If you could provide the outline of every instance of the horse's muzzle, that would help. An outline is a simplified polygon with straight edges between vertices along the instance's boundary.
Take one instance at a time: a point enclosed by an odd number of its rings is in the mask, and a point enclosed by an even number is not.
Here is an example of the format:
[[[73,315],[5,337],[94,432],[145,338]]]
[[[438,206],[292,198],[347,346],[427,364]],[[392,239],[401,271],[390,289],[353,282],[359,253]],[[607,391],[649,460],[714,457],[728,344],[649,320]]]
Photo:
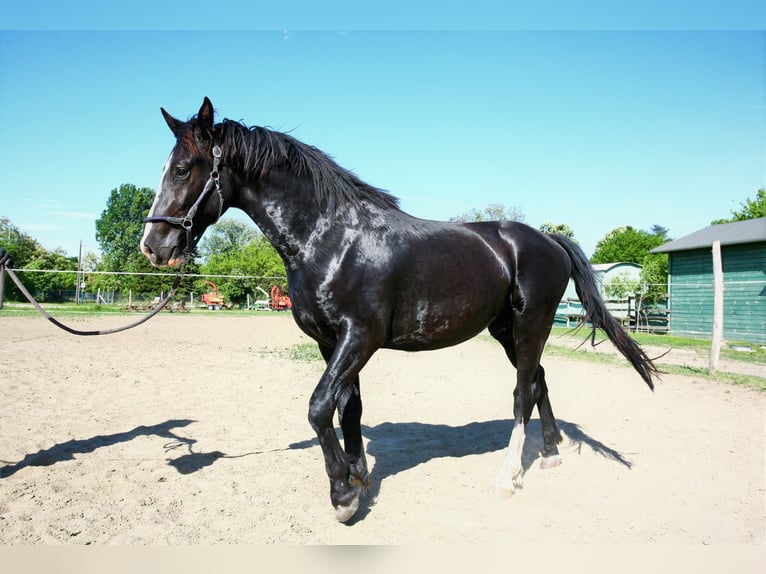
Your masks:
[[[156,248],[142,241],[140,245],[141,252],[150,262],[154,266],[159,268],[166,267],[174,267],[181,264],[185,260],[183,253],[174,246]]]

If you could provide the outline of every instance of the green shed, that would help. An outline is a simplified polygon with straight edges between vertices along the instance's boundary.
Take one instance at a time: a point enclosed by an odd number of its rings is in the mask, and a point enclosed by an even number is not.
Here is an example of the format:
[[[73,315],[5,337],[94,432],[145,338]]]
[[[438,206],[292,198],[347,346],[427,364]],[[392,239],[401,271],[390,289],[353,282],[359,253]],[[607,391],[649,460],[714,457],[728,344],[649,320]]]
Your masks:
[[[766,217],[730,223],[712,225],[654,249],[651,253],[669,253],[669,276],[668,280],[670,321],[669,325],[670,333],[698,337],[711,337],[713,313],[713,277],[712,244],[720,239],[724,287],[723,295],[724,303],[724,338],[729,341],[741,341],[766,345]]]

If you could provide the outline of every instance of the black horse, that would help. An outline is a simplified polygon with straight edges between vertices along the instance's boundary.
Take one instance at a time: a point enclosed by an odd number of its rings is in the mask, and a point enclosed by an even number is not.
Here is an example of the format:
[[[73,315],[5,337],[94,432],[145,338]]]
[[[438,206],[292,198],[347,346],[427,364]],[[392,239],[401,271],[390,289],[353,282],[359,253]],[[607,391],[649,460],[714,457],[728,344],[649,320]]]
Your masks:
[[[590,264],[578,246],[562,235],[545,234],[518,222],[451,223],[418,219],[400,210],[396,198],[365,183],[317,149],[281,133],[228,120],[215,124],[213,106],[206,97],[197,115],[185,123],[161,111],[177,141],[166,164],[141,242],[141,250],[156,267],[183,263],[205,231],[230,206],[246,211],[277,250],[285,264],[295,320],[304,333],[315,339],[328,365],[310,399],[308,419],[320,442],[330,483],[330,495],[338,521],[347,521],[357,510],[361,491],[370,485],[360,426],[362,412],[359,373],[378,348],[418,351],[436,349],[464,342],[486,328],[500,342],[517,373],[513,409],[515,421],[507,457],[495,483],[501,488],[512,490],[521,482],[524,430],[537,404],[544,442],[542,465],[549,468],[559,463],[557,444],[562,440],[550,404],[541,355],[567,282],[572,276],[589,324],[605,331],[611,341],[631,363],[651,389],[657,372],[651,361],[608,312],[599,295]],[[342,448],[332,423],[337,408],[346,448]]]

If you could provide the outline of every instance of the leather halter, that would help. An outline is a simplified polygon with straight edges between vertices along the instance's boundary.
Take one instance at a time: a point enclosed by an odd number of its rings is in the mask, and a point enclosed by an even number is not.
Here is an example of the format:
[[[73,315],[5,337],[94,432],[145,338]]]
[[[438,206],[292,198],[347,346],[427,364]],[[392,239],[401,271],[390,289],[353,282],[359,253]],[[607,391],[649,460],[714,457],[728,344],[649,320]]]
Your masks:
[[[193,227],[193,219],[198,209],[202,202],[213,189],[217,192],[219,200],[216,222],[221,218],[224,202],[220,185],[220,174],[218,169],[222,153],[219,145],[214,145],[212,149],[213,161],[213,165],[210,175],[202,192],[195,202],[184,217],[166,216],[152,216],[144,218],[144,223],[162,222],[167,224],[179,226],[186,230],[187,238],[185,253],[190,256],[196,245],[192,229]]]

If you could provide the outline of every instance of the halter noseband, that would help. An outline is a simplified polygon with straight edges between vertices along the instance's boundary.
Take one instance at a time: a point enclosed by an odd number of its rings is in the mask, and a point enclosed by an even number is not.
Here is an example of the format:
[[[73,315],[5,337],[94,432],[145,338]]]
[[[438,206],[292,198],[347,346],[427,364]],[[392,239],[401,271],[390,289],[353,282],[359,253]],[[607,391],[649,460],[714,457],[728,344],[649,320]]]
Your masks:
[[[161,222],[179,226],[186,230],[187,238],[186,254],[190,255],[196,245],[192,230],[193,224],[193,220],[199,206],[213,188],[217,193],[219,199],[217,221],[221,218],[224,202],[220,185],[220,175],[218,169],[222,153],[219,145],[214,145],[212,149],[213,163],[209,178],[202,192],[195,202],[184,217],[164,216],[153,216],[144,218],[144,223]]]

